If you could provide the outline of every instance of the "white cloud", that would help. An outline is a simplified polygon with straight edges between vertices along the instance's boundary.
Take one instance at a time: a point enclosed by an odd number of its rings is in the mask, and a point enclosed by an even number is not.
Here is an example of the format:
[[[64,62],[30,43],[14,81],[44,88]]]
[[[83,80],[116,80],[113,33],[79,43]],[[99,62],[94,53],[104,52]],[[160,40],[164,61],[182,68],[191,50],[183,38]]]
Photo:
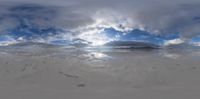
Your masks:
[[[185,42],[184,40],[177,38],[179,39],[168,40],[164,42],[165,47],[166,46],[173,45],[181,44]]]
[[[196,46],[200,46],[200,42],[193,42],[192,44]]]
[[[32,3],[41,5],[47,8],[45,9],[53,9],[56,11],[55,16],[50,20],[43,22],[45,20],[34,20],[42,26],[50,25],[63,28],[69,31],[77,31],[77,33],[73,32],[76,36],[84,35],[93,34],[97,35],[99,31],[105,28],[113,28],[119,31],[126,32],[133,29],[138,29],[152,33],[157,34],[180,33],[181,37],[185,39],[189,39],[199,34],[200,28],[199,29],[200,23],[200,11],[199,13],[200,5],[200,0],[167,0],[163,1],[159,0],[139,0],[141,1],[135,0],[36,0],[32,1],[28,0],[0,0],[1,5],[0,15],[5,15],[3,14],[8,12],[4,9],[9,8],[16,6],[20,6],[20,4]],[[6,24],[0,24],[0,31],[4,30],[7,27],[15,25],[14,21],[8,21],[11,19],[4,19],[4,21],[9,22]],[[41,16],[45,16],[47,14],[38,14]],[[174,42],[178,42],[176,39]]]

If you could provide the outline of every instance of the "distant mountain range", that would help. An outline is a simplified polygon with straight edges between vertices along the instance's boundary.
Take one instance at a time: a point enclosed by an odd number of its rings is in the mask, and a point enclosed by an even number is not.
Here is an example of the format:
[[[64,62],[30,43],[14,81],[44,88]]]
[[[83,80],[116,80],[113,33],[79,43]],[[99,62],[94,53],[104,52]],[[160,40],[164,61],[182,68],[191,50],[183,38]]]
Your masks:
[[[160,46],[150,43],[146,42],[142,42],[132,41],[113,41],[109,42],[103,45],[106,46],[113,47],[113,48],[128,49],[156,49],[160,48]]]

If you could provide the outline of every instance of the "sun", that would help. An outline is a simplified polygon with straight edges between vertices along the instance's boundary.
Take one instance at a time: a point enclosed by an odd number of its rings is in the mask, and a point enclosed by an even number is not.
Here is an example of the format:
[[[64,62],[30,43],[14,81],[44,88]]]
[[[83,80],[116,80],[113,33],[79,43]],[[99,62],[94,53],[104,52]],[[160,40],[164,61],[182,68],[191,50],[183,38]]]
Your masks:
[[[102,34],[103,35],[99,34],[93,34],[87,35],[89,34],[83,34],[81,37],[81,39],[83,39],[89,42],[91,42],[91,46],[101,46],[110,41],[110,39],[104,35]]]
[[[92,28],[94,29],[90,29],[83,31],[78,36],[78,38],[85,40],[89,42],[91,42],[91,46],[101,46],[110,41],[112,40],[105,34],[107,33],[104,33],[104,29]]]
[[[93,40],[92,42],[92,46],[101,46],[107,43],[109,41],[101,40]]]

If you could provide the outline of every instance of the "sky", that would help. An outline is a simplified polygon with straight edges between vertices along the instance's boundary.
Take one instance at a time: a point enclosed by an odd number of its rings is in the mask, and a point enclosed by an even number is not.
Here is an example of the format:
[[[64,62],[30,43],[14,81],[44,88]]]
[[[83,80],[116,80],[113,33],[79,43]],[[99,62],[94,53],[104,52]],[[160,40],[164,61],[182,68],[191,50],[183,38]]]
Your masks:
[[[28,41],[32,41],[49,42],[59,40],[68,41],[79,38],[90,42],[94,45],[100,45],[110,41],[117,40],[122,40],[141,41],[150,42],[163,45],[176,44],[188,42],[198,44],[200,45],[200,27],[200,11],[199,13],[200,5],[200,0],[32,0],[34,1],[26,0],[0,0],[0,41],[5,43],[9,42]]]

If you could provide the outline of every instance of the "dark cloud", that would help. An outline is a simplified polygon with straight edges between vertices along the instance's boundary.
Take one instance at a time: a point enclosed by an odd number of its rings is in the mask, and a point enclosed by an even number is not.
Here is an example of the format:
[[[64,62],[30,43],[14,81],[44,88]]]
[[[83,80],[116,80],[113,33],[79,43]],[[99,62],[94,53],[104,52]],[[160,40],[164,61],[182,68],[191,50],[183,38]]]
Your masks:
[[[200,11],[199,13],[200,6],[200,0],[167,0],[163,1],[159,0],[36,0],[32,1],[24,0],[1,0],[0,20],[1,22],[0,26],[0,30],[3,31],[9,26],[15,28],[20,24],[25,24],[29,27],[28,23],[32,26],[36,26],[36,30],[39,29],[39,30],[46,29],[50,27],[61,29],[78,33],[94,34],[93,32],[98,32],[96,29],[102,30],[102,28],[113,28],[121,32],[126,32],[131,30],[138,29],[145,31],[152,34],[161,35],[177,33],[180,33],[182,39],[189,39],[199,35],[200,27]],[[27,29],[29,28],[23,28],[23,31]]]

